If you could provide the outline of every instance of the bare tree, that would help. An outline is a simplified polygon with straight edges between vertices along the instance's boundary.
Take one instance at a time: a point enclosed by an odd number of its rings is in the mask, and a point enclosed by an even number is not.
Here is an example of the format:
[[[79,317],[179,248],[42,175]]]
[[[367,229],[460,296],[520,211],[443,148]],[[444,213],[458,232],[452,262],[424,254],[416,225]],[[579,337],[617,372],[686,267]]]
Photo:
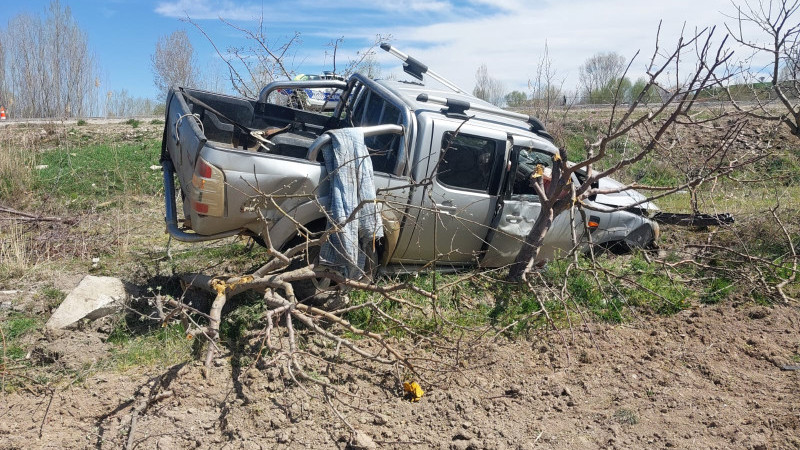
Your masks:
[[[567,105],[566,97],[563,93],[563,79],[559,80],[549,55],[549,47],[546,42],[544,51],[537,65],[537,69],[535,78],[529,81],[529,87],[531,91],[531,103],[533,115],[543,120],[545,125],[550,125],[552,108],[557,105]]]
[[[127,117],[149,115],[155,114],[156,104],[152,99],[131,96],[125,88],[117,91],[110,91],[106,93],[106,104],[105,108],[107,117]]]
[[[23,14],[13,17],[9,22],[4,41],[5,50],[4,71],[7,94],[13,98],[15,115],[25,117],[57,117],[85,115],[91,108],[96,69],[94,58],[88,48],[87,37],[74,20],[68,7],[62,8],[59,0],[54,0],[49,6],[44,17]]]
[[[551,175],[539,170],[532,175],[531,182],[541,201],[541,211],[509,272],[509,279],[522,280],[534,261],[549,229],[558,215],[574,207],[582,209],[591,207],[583,201],[596,193],[606,193],[592,186],[600,180],[653,154],[670,152],[683,128],[705,126],[709,121],[693,119],[690,114],[699,96],[709,87],[728,78],[719,73],[730,59],[731,53],[725,46],[725,38],[718,47],[712,41],[714,29],[701,31],[688,38],[681,37],[672,51],[659,59],[664,50],[658,47],[658,43],[648,66],[648,80],[639,95],[624,110],[618,110],[620,92],[613,93],[618,100],[614,105],[611,118],[596,140],[587,143],[587,157],[574,165],[567,164],[566,150],[562,148],[553,158]],[[743,125],[737,121],[722,138],[706,158],[702,159],[703,168],[679,185],[666,188],[658,188],[656,198],[729,174],[733,171],[763,158],[765,154],[743,155],[730,151]],[[697,65],[683,77],[679,87],[672,92],[667,102],[650,108],[644,107],[643,101],[669,69],[679,71],[672,77],[680,77],[682,67],[677,63],[685,61],[686,53],[693,48],[696,53]],[[612,143],[631,134],[642,136],[644,140],[637,149],[610,162],[609,148]],[[578,187],[573,182],[573,173],[585,171],[584,178]],[[614,192],[635,188],[649,189],[634,182]],[[615,76],[625,76],[623,71]],[[552,180],[544,182],[548,175]]]
[[[616,81],[620,80],[622,74],[626,67],[625,58],[621,55],[615,52],[604,53],[602,52],[594,55],[585,61],[579,70],[580,83],[583,91],[584,101],[588,103],[613,103],[614,99],[609,94],[616,92],[615,87]]]
[[[4,35],[1,29],[0,32],[0,106],[12,106],[8,104],[11,98],[10,92],[7,86],[6,78],[5,63],[5,49],[3,41]]]
[[[780,78],[781,82],[791,82],[800,79],[800,45],[796,45],[791,49],[789,50],[786,59],[786,64],[781,70]]]
[[[348,58],[344,67],[340,68],[337,60],[340,49],[345,39],[341,37],[328,43],[328,46],[330,50],[326,51],[326,62],[328,57],[331,57],[332,71],[334,74],[346,77],[356,72],[360,72],[372,78],[376,78],[380,76],[381,68],[380,64],[375,57],[375,50],[378,45],[384,42],[391,40],[391,36],[385,36],[377,33],[374,40],[368,48],[356,51],[355,55]]]
[[[731,17],[736,21],[733,26],[728,26],[729,32],[735,41],[751,50],[752,54],[746,59],[741,70],[746,82],[752,83],[752,79],[758,77],[762,69],[756,65],[760,55],[768,57],[767,71],[770,85],[775,95],[775,101],[761,99],[757,94],[750,96],[756,106],[741,103],[732,95],[729,86],[726,90],[728,97],[736,108],[751,116],[780,123],[788,127],[793,135],[800,137],[800,81],[797,76],[800,51],[800,22],[797,15],[800,10],[800,0],[779,0],[777,1],[744,1],[740,3],[733,2],[736,9],[736,15]],[[748,25],[754,25],[760,35],[752,36],[745,31]]]
[[[262,15],[257,26],[253,29],[247,29],[221,18],[220,19],[224,24],[236,31],[241,33],[252,43],[248,46],[230,47],[221,50],[203,28],[188,16],[184,20],[199,30],[206,38],[227,67],[229,80],[234,91],[243,96],[253,98],[257,97],[261,88],[267,84],[278,79],[292,79],[295,72],[293,67],[287,65],[288,57],[294,52],[294,48],[300,39],[300,34],[296,33],[291,37],[283,42],[274,43],[270,41],[265,29]]]
[[[157,41],[155,51],[151,56],[151,60],[154,77],[154,84],[164,96],[170,87],[177,86],[196,87],[199,79],[199,71],[196,64],[193,47],[186,30],[178,30],[168,35],[161,36]]]
[[[504,99],[504,89],[503,83],[489,75],[487,64],[482,64],[476,72],[476,84],[473,90],[473,95],[481,99],[498,106],[502,106]]]

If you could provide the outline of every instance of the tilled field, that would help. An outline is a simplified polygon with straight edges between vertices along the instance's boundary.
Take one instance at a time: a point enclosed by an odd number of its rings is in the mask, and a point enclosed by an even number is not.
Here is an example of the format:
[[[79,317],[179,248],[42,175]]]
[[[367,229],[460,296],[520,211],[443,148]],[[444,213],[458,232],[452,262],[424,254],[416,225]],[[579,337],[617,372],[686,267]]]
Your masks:
[[[343,393],[330,393],[330,403],[312,387],[287,384],[277,369],[236,371],[221,357],[207,380],[203,378],[199,363],[189,363],[152,373],[97,373],[78,383],[47,393],[21,389],[4,397],[0,411],[0,448],[123,448],[128,442],[128,431],[133,427],[132,448],[345,448],[352,432],[333,414],[332,404],[361,435],[365,447],[482,449],[525,448],[797,448],[800,444],[800,405],[796,402],[800,383],[800,372],[793,370],[800,347],[800,313],[795,306],[716,306],[691,309],[669,318],[654,319],[624,326],[594,326],[591,332],[575,330],[573,343],[564,348],[555,335],[535,340],[481,344],[447,381],[425,386],[426,394],[416,404],[403,399],[401,388],[387,368],[351,373],[342,365],[329,376],[339,379]]]

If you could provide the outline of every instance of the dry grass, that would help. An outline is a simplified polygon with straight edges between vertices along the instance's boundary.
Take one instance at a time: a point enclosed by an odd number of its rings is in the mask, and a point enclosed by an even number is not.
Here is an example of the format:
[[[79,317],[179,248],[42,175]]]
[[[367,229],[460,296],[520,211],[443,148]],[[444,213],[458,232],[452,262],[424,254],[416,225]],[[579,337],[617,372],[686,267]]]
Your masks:
[[[0,279],[15,278],[20,276],[26,272],[30,267],[32,258],[30,237],[24,233],[23,227],[16,222],[14,220],[0,229],[4,231],[0,235],[0,268]]]
[[[8,127],[3,127],[0,136],[0,201],[6,201],[26,192],[33,180],[33,173],[35,162],[35,149],[31,139],[19,136]]]

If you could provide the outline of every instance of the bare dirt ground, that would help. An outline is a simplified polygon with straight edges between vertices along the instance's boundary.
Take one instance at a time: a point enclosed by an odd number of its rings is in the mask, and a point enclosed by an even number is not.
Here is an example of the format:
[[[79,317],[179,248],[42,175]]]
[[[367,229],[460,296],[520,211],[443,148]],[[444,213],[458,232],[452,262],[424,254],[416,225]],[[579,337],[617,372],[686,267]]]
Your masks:
[[[98,448],[171,449],[196,448],[399,448],[485,449],[572,448],[660,448],[771,449],[800,448],[800,370],[800,322],[800,310],[795,303],[769,306],[730,302],[712,306],[696,305],[671,317],[644,317],[624,325],[593,324],[509,341],[482,339],[464,348],[455,366],[428,370],[421,384],[426,393],[416,404],[404,399],[400,376],[394,369],[363,362],[359,367],[340,364],[323,375],[340,390],[326,394],[311,383],[294,384],[280,368],[238,367],[226,352],[219,356],[208,378],[203,377],[201,362],[187,362],[168,368],[96,369],[87,376],[44,388],[34,380],[23,380],[22,387],[0,395],[0,448]],[[110,350],[107,326],[100,324],[90,329],[37,335],[34,348],[46,348],[61,365],[78,367],[106,357]],[[66,291],[81,278],[80,268],[69,266],[53,285]],[[423,361],[432,350],[400,345]],[[108,124],[95,133],[117,133]],[[360,439],[352,442],[353,432],[344,421],[358,431]],[[126,282],[137,283],[139,275],[129,274]],[[311,341],[307,352],[320,351]],[[158,137],[158,125],[147,132]],[[19,289],[33,291],[34,287],[23,285]],[[141,133],[122,126],[126,133]]]
[[[573,342],[565,348],[555,334],[529,340],[481,344],[446,381],[424,386],[427,392],[417,404],[406,401],[390,369],[376,367],[373,373],[336,368],[329,378],[338,380],[345,394],[332,394],[332,402],[353,426],[380,448],[502,449],[507,448],[800,448],[800,371],[790,370],[800,352],[800,311],[794,306],[729,306],[695,307],[672,317],[654,319],[623,326],[594,325],[592,340],[586,330],[575,330]],[[200,363],[188,363],[152,373],[97,373],[79,383],[46,393],[21,390],[5,396],[0,407],[0,448],[122,448],[128,443],[128,432],[134,422],[131,448],[345,448],[351,431],[339,421],[323,397],[296,385],[285,384],[278,369],[237,371],[222,356],[209,379],[202,378]]]

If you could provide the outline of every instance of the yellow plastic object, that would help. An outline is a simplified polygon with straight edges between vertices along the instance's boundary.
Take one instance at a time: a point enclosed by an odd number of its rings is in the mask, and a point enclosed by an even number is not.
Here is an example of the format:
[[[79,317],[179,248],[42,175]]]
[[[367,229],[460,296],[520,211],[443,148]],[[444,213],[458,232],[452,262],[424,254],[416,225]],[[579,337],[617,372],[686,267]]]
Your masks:
[[[413,402],[417,402],[424,395],[424,391],[417,382],[404,382],[403,385],[404,391],[408,394],[407,397]]]

